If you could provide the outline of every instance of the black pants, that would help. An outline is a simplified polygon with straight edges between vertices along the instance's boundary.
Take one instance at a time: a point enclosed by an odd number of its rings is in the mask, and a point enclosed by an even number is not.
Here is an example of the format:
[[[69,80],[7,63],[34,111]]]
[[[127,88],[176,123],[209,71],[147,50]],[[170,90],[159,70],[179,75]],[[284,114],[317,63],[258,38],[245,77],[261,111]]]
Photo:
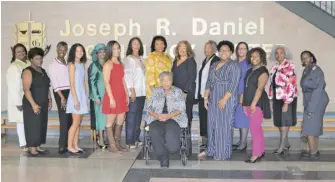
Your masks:
[[[193,117],[193,107],[195,99],[194,97],[194,93],[190,92],[188,92],[186,98],[186,112],[188,119],[188,126],[191,132],[192,121]]]
[[[91,130],[96,130],[96,123],[95,110],[94,105],[95,107],[95,101],[91,100],[90,101],[90,111],[91,125]]]
[[[126,144],[129,145],[134,145],[136,141],[140,140],[139,139],[140,133],[141,132],[140,128],[142,117],[145,101],[145,96],[140,96],[142,97],[136,97],[136,100],[133,102],[130,101],[129,106],[129,110],[126,114]]]
[[[69,112],[69,114],[66,113],[66,109],[62,108],[61,107],[61,99],[59,95],[55,92],[54,91],[54,95],[58,110],[60,125],[59,144],[59,148],[66,148],[67,146],[68,135],[68,131],[72,124],[72,116]],[[61,90],[62,93],[66,99],[68,98],[70,91],[69,89],[65,90]]]
[[[199,112],[200,128],[200,136],[205,137],[207,137],[207,117],[208,117],[206,108],[204,106],[204,98],[199,98]]]
[[[157,121],[152,122],[149,126],[149,135],[151,138],[152,145],[156,156],[158,160],[168,160],[169,158],[169,154],[172,153],[177,153],[180,149],[180,145],[181,145],[180,141],[181,129],[176,121],[170,119],[165,122]]]

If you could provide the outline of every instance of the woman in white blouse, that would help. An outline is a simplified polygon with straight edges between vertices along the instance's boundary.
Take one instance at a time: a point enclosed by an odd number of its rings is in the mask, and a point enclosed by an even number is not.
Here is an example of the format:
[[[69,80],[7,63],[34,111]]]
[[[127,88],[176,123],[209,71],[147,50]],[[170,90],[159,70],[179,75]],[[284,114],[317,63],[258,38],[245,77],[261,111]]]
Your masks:
[[[145,68],[143,62],[143,46],[142,41],[137,37],[133,37],[129,42],[126,54],[126,57],[123,62],[125,71],[125,79],[128,89],[130,98],[129,109],[128,113],[126,115],[126,144],[131,148],[136,148],[137,145],[142,145],[139,139],[140,133],[140,126],[142,118],[143,108],[144,110],[145,96],[146,95],[145,88]]]
[[[18,43],[12,49],[12,58],[11,63],[7,71],[6,78],[8,91],[8,95],[7,99],[8,103],[7,107],[8,111],[8,121],[11,122],[16,123],[18,137],[19,139],[19,144],[21,149],[26,152],[27,151],[25,134],[23,120],[22,104],[23,94],[24,96],[21,77],[23,69],[31,65],[27,58],[27,51],[26,47],[22,44]]]

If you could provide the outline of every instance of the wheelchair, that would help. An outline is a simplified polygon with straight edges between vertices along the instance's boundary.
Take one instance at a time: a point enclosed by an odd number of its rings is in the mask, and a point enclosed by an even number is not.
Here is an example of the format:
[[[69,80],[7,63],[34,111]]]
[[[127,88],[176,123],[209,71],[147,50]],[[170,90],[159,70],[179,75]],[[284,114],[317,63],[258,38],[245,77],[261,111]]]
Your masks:
[[[190,133],[188,127],[184,128],[181,128],[181,132],[180,139],[181,143],[180,152],[181,163],[182,161],[183,166],[186,166],[188,158],[191,154],[190,153],[191,149],[190,149],[192,146]],[[149,128],[147,125],[145,128],[144,140],[143,151],[143,159],[147,160],[146,161],[146,165],[149,165],[150,157],[150,155],[152,151],[151,138],[148,133],[149,132]]]

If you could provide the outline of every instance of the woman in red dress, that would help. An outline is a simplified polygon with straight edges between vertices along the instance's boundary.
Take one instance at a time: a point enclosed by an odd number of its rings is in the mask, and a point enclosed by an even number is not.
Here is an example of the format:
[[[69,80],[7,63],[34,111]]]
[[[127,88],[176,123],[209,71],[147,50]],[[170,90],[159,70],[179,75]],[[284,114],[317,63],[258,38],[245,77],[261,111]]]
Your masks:
[[[102,113],[107,114],[106,131],[109,142],[110,147],[110,151],[114,153],[119,152],[123,152],[128,150],[127,148],[123,148],[120,143],[122,129],[125,117],[125,113],[128,111],[128,107],[129,99],[126,84],[124,78],[124,68],[120,60],[120,44],[116,41],[110,41],[107,45],[105,53],[105,63],[103,67],[103,75],[106,91],[103,98]]]

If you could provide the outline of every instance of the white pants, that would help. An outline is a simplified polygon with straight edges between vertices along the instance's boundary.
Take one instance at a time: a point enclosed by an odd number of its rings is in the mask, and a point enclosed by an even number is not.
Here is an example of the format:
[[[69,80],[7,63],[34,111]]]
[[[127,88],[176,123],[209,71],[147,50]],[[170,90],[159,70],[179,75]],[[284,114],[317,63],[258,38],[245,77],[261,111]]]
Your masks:
[[[16,125],[17,130],[17,134],[19,139],[19,143],[20,147],[25,146],[26,144],[25,132],[24,127],[24,123],[17,123],[17,127]]]

